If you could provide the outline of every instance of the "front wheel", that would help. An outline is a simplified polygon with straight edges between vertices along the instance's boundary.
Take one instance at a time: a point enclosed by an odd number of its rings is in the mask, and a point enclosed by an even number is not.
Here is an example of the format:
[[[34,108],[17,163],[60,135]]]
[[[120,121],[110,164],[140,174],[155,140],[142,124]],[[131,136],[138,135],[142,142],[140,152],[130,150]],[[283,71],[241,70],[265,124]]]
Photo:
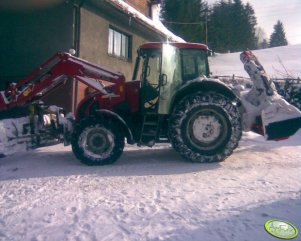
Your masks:
[[[82,120],[75,126],[74,131],[72,135],[72,149],[76,157],[83,163],[87,165],[105,165],[110,164],[114,162],[119,158],[123,151],[124,147],[124,137],[122,133],[119,129],[117,124],[113,120],[100,121],[95,117],[91,117]]]
[[[242,134],[241,121],[240,114],[237,107],[233,104],[231,100],[221,94],[215,93],[208,93],[198,92],[185,98],[176,105],[171,116],[169,124],[169,137],[174,148],[179,152],[181,156],[193,162],[216,162],[223,161],[226,157],[230,155],[237,146]]]

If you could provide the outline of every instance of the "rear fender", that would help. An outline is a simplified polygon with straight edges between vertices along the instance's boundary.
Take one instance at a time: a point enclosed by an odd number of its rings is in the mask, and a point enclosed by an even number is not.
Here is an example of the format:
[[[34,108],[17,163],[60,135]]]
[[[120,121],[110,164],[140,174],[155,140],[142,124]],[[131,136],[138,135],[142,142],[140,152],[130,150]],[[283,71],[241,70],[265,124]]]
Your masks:
[[[227,97],[232,100],[237,102],[238,108],[241,104],[239,97],[227,86],[222,82],[217,79],[195,79],[197,80],[193,80],[189,81],[184,85],[180,88],[174,96],[172,101],[172,105],[170,111],[171,113],[176,103],[177,103],[182,99],[192,94],[193,93],[200,91],[207,92],[213,91],[217,93],[219,93]]]
[[[130,144],[134,144],[134,141],[132,133],[128,126],[122,117],[121,117],[117,114],[109,110],[103,109],[99,110],[96,110],[95,115],[96,113],[96,116],[105,120],[111,119],[119,124],[120,124],[121,129],[127,139],[127,143]]]

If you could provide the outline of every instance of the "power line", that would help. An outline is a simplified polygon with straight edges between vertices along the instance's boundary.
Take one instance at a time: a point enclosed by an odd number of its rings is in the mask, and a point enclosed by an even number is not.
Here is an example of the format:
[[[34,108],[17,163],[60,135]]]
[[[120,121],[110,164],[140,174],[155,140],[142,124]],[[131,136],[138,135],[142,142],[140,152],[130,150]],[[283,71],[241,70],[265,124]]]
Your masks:
[[[206,22],[201,21],[203,22],[174,22],[162,20],[162,22],[168,23],[171,24],[187,25],[196,25],[205,24]]]

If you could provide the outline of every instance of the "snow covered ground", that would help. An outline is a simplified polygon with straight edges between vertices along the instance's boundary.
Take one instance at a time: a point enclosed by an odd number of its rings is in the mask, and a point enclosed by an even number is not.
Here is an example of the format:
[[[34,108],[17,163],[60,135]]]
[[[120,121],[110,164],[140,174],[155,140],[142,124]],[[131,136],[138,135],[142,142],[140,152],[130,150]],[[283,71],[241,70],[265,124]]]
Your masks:
[[[183,161],[169,145],[162,145],[156,148],[145,148],[127,147],[125,152],[115,165],[100,167],[90,167],[80,164],[75,158],[69,148],[58,145],[40,149],[26,153],[20,153],[0,160],[0,240],[6,241],[15,240],[34,241],[47,240],[51,241],[72,240],[161,240],[244,241],[277,240],[264,231],[264,222],[273,218],[288,220],[301,229],[301,198],[300,194],[301,150],[301,131],[289,140],[282,142],[267,142],[260,136],[250,133],[245,133],[239,147],[232,156],[222,163],[210,164],[194,164]]]
[[[196,164],[185,162],[167,143],[151,148],[139,148],[135,146],[127,146],[123,155],[114,165],[99,167],[89,167],[81,164],[74,156],[69,147],[58,145],[21,153],[0,159],[0,241],[91,241],[148,240],[153,241],[162,240],[175,241],[278,241],[264,230],[264,224],[267,220],[275,218],[290,221],[301,230],[301,193],[301,130],[296,135],[283,142],[267,142],[260,136],[249,132],[244,134],[239,146],[231,156],[222,163],[206,164]],[[233,65],[224,68],[225,61],[215,63],[212,67],[221,70],[229,68],[232,75],[242,64],[237,60],[237,67],[234,60],[238,55],[230,54]],[[262,63],[266,65],[260,56],[256,53]],[[300,234],[295,240],[301,240]]]

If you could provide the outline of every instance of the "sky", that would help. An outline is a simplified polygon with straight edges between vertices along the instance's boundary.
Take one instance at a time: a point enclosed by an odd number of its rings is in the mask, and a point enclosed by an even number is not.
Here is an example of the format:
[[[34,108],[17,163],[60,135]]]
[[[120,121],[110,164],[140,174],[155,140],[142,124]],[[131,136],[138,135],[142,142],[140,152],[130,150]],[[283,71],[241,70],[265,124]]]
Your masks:
[[[277,22],[278,19],[283,23],[286,34],[286,37],[290,45],[301,44],[301,0],[241,0],[245,3],[249,2],[254,9],[257,18],[258,26],[262,28],[265,33],[268,39],[273,31],[274,26]],[[208,0],[208,3],[211,4],[217,2],[217,0]]]

